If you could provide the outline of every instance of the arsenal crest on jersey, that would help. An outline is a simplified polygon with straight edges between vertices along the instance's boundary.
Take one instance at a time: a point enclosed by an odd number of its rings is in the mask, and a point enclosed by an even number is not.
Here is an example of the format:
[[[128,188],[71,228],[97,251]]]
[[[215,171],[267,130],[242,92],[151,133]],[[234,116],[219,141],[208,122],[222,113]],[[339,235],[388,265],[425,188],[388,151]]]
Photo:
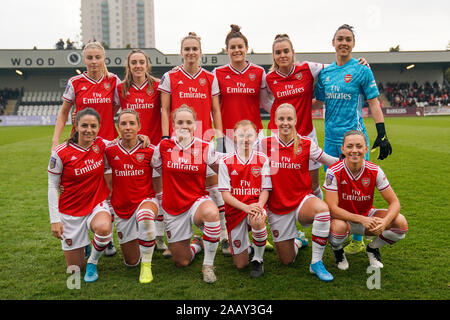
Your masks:
[[[143,153],[138,153],[137,155],[136,153],[136,158],[138,162],[142,162],[144,160],[145,156]]]
[[[99,153],[100,151],[99,147],[97,146],[99,145],[94,145],[93,144],[92,149],[95,153]]]
[[[70,247],[72,244],[72,239],[65,239],[66,244]]]
[[[253,81],[256,79],[256,74],[252,73],[249,73],[249,78],[252,82]]]
[[[370,182],[370,178],[363,178],[362,181],[362,185],[365,187],[369,186]]]
[[[206,79],[204,78],[200,78],[199,80],[199,84],[202,86],[204,86],[206,83]]]
[[[118,234],[119,239],[122,239],[123,237],[123,233],[121,232],[116,233]]]
[[[154,89],[150,86],[149,85],[146,91],[146,92],[149,96],[153,95],[154,91]]]
[[[233,242],[235,247],[238,248],[240,248],[241,244],[241,241],[239,240],[234,240]]]
[[[295,77],[298,79],[296,80],[301,80],[302,78],[302,74],[303,73],[299,72],[295,74]]]
[[[251,171],[254,177],[258,177],[261,173],[261,168],[259,167],[252,167]]]
[[[273,230],[273,236],[276,238],[278,238],[279,234],[279,231],[277,230]]]
[[[345,75],[344,79],[346,83],[349,83],[352,79],[352,75],[350,74],[346,74],[348,75]]]
[[[104,83],[104,87],[107,91],[108,90],[111,88],[111,84],[107,82]]]

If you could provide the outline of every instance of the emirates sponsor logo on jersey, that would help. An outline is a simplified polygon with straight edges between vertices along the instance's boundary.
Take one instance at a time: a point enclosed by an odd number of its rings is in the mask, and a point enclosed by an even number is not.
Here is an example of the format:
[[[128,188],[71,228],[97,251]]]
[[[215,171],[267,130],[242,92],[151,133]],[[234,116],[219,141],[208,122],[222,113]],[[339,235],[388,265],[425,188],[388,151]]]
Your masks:
[[[342,194],[342,200],[353,201],[360,201],[358,202],[365,201],[369,201],[373,198],[372,197],[371,195],[367,195],[361,194],[361,191],[352,189],[352,190],[351,194],[343,193]]]
[[[251,81],[255,81],[256,79],[256,74],[252,73],[249,73],[249,78]]]
[[[350,74],[346,74],[344,78],[344,80],[347,84],[348,83],[352,80],[352,75]]]
[[[370,178],[363,178],[362,181],[362,185],[365,187],[369,186],[370,182]]]
[[[103,159],[99,160],[100,161],[95,161],[91,159],[85,160],[85,162],[86,167],[81,168],[74,168],[76,169],[74,171],[76,176],[88,173],[96,169],[101,167],[103,164]]]
[[[140,176],[144,175],[145,172],[144,169],[134,169],[134,166],[130,164],[124,164],[123,167],[124,170],[119,170],[115,169],[114,172],[115,176],[122,177],[136,176]]]
[[[199,79],[199,83],[201,86],[205,86],[206,84],[206,79],[205,78],[201,78]]]
[[[297,80],[301,80],[302,78],[303,77],[301,72],[299,72],[295,74],[295,76]]]
[[[239,240],[234,240],[233,243],[236,248],[240,248],[241,244],[241,241]]]
[[[136,153],[136,158],[138,162],[142,162],[144,160],[145,156],[143,153],[138,153],[137,155]]]
[[[93,151],[98,154],[100,151],[99,147],[97,146],[99,145],[93,145],[92,148]]]
[[[252,167],[251,171],[254,177],[259,177],[261,173],[261,168],[259,167]]]
[[[301,87],[295,88],[294,85],[285,85],[285,90],[276,92],[277,97],[280,98],[295,95],[302,93],[305,91],[304,87]]]

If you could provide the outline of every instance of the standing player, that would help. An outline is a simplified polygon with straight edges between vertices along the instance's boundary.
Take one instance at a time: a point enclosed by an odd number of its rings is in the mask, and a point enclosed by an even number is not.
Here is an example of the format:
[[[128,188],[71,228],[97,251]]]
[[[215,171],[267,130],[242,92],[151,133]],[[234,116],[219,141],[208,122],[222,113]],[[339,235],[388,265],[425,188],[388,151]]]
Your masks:
[[[295,58],[295,53],[292,43],[287,34],[280,34],[275,37],[272,49],[273,64],[270,71],[267,75],[266,79],[268,92],[274,99],[271,109],[271,118],[268,127],[270,129],[276,129],[275,120],[275,113],[278,107],[284,103],[288,103],[294,106],[296,110],[297,120],[296,129],[300,135],[309,137],[318,145],[317,137],[312,120],[312,103],[314,95],[314,81],[317,77],[319,73],[325,66],[324,64],[309,62],[296,63]],[[323,199],[323,195],[319,183],[319,173],[320,163],[312,160],[309,165],[313,192],[318,198]],[[366,59],[361,59],[359,63],[367,64]]]
[[[77,113],[74,130],[67,142],[60,145],[53,150],[48,168],[48,201],[52,233],[56,237],[61,240],[62,248],[64,252],[67,266],[77,265],[81,270],[85,265],[84,247],[90,243],[89,230],[94,233],[92,244],[93,248],[89,257],[84,278],[85,282],[93,282],[98,279],[97,264],[100,257],[111,239],[111,218],[109,208],[106,199],[110,192],[104,178],[104,156],[105,142],[97,136],[100,129],[100,115],[89,107]],[[58,191],[63,190],[58,197]]]
[[[194,136],[208,142],[214,143],[212,139],[215,135],[217,144],[218,150],[223,151],[224,147],[223,130],[219,102],[219,89],[216,77],[210,72],[204,69],[198,64],[202,53],[200,37],[192,32],[181,41],[181,53],[183,60],[183,65],[180,67],[165,73],[158,88],[161,92],[162,115],[161,119],[163,139],[171,136],[173,129],[170,119],[171,113],[184,104],[188,105],[195,111],[198,121]],[[222,213],[224,210],[224,203],[221,195],[217,188],[218,178],[216,174],[209,168],[206,182],[206,186],[211,197]],[[225,255],[229,255],[229,246],[227,240],[222,243],[222,251]],[[225,222],[222,218],[222,229],[225,229]],[[226,231],[221,233],[226,237]],[[214,122],[214,130],[212,125]]]
[[[158,214],[158,204],[152,184],[152,170],[151,163],[155,147],[151,145],[142,149],[142,143],[138,139],[138,133],[141,129],[139,116],[137,112],[132,109],[124,109],[118,115],[118,128],[121,138],[118,142],[106,148],[105,153],[108,167],[112,169],[112,191],[111,202],[116,218],[116,228],[125,264],[129,266],[135,266],[141,262],[141,267],[139,281],[147,284],[153,280],[151,265],[155,242],[156,233],[155,220]]]
[[[324,186],[327,203],[330,209],[332,219],[330,235],[330,241],[335,257],[338,268],[345,271],[349,266],[342,245],[350,233],[360,235],[377,236],[372,242],[366,246],[366,250],[371,266],[375,268],[383,268],[379,249],[387,244],[391,245],[404,238],[409,226],[405,218],[400,212],[400,203],[381,168],[374,164],[364,159],[368,151],[367,138],[361,131],[353,130],[344,134],[341,151],[345,158],[327,169]],[[383,198],[389,205],[388,209],[374,209],[373,202],[375,188],[377,188]]]
[[[217,167],[219,156],[215,153],[213,145],[194,136],[197,121],[195,113],[190,107],[183,105],[178,108],[172,113],[175,135],[171,138],[162,140],[156,150],[152,163],[154,168],[162,171],[163,185],[162,210],[170,249],[174,261],[177,266],[188,266],[198,253],[204,248],[203,273],[203,280],[208,283],[216,282],[216,277],[214,273],[214,260],[220,237],[220,221],[218,208],[208,195],[205,188],[205,183],[207,168],[209,166]],[[193,234],[192,222],[203,231],[203,241],[197,239],[190,245],[190,240]]]
[[[160,91],[158,91],[159,80],[150,74],[151,66],[149,59],[143,50],[137,49],[133,49],[128,55],[124,81],[117,86],[117,91],[122,109],[133,109],[138,113],[140,120],[140,128],[139,133],[143,134],[149,137],[150,141],[153,145],[159,144],[161,137],[161,114]],[[162,250],[165,257],[170,256],[170,253],[164,241],[164,233],[161,210],[160,215],[155,219],[156,229],[156,245],[157,249]],[[158,173],[154,171],[153,185],[159,202],[162,195],[162,191],[161,178]]]
[[[312,260],[310,266],[310,272],[316,274],[320,280],[327,281],[333,280],[333,276],[326,270],[322,262],[322,258],[329,234],[330,224],[330,216],[328,206],[320,199],[311,193],[311,178],[309,172],[309,161],[314,160],[329,166],[339,160],[323,152],[312,139],[299,135],[296,128],[297,120],[296,110],[291,104],[281,104],[277,109],[274,115],[275,124],[277,128],[277,133],[262,140],[259,144],[259,150],[263,151],[269,158],[272,183],[272,189],[268,202],[268,217],[270,227],[279,258],[283,264],[288,264],[294,261],[301,243],[297,236],[297,221],[303,226],[308,226],[312,224]]]
[[[262,131],[263,127],[259,108],[263,107],[270,112],[270,107],[271,101],[268,101],[266,86],[266,74],[263,68],[248,61],[247,62],[248,40],[240,31],[240,27],[236,25],[231,25],[231,30],[225,39],[226,49],[230,60],[230,64],[215,68],[213,72],[217,79],[220,92],[220,105],[223,127],[225,134],[226,152],[233,152],[235,149],[233,136],[236,123],[244,119],[249,120],[256,125],[258,133],[263,135]]]
[[[114,94],[116,87],[120,80],[115,74],[108,72],[105,62],[105,51],[102,45],[97,42],[90,42],[85,47],[83,51],[83,60],[86,67],[87,71],[79,75],[70,78],[63,96],[63,103],[56,121],[52,143],[52,150],[59,144],[59,140],[73,104],[77,113],[87,107],[91,107],[99,113],[102,120],[102,126],[98,135],[107,140],[114,140],[118,135],[114,123],[114,115],[118,108],[119,100]]]
[[[108,72],[105,62],[105,51],[102,45],[98,42],[89,42],[83,50],[83,60],[86,67],[87,71],[79,75],[70,78],[63,96],[63,103],[58,115],[55,126],[52,142],[52,150],[58,145],[60,137],[68,118],[71,109],[75,104],[75,113],[87,107],[91,107],[98,112],[102,120],[102,125],[99,134],[103,139],[112,140],[118,136],[114,121],[114,115],[119,108],[119,102],[118,97],[114,94],[116,87],[120,80],[115,74]],[[115,255],[116,251],[112,240],[105,252],[105,256],[110,256]],[[111,182],[111,178],[108,173],[105,178],[110,187]]]
[[[252,121],[256,126],[260,138],[264,137],[263,129],[260,112],[260,108],[264,107],[269,113],[271,101],[269,101],[265,81],[266,74],[263,68],[247,61],[248,41],[246,37],[240,31],[240,27],[236,25],[231,25],[231,30],[225,39],[226,49],[230,60],[229,64],[213,69],[218,82],[220,93],[219,100],[223,127],[225,134],[225,150],[232,153],[235,149],[233,134],[236,123],[244,119]],[[224,221],[224,210],[220,210],[222,227],[222,237],[221,247],[226,246],[225,242],[228,237]],[[267,242],[267,249],[274,250],[271,244]]]
[[[336,61],[324,69],[319,76],[315,91],[316,100],[325,102],[325,134],[324,151],[332,156],[339,157],[344,133],[350,130],[358,130],[364,133],[369,142],[368,136],[363,121],[363,104],[366,99],[376,125],[377,137],[373,145],[372,150],[379,146],[380,152],[378,159],[384,159],[393,151],[386,135],[383,114],[378,100],[379,92],[372,72],[370,68],[360,65],[356,59],[352,58],[352,50],[355,45],[355,39],[352,26],[343,25],[338,28],[333,38],[332,43],[336,51]],[[364,250],[364,244],[362,236],[355,235],[352,242],[344,249],[347,253],[352,254]],[[370,160],[368,152],[365,160]]]
[[[239,270],[248,265],[249,261],[248,249],[250,245],[248,233],[250,227],[252,232],[253,246],[255,252],[251,262],[250,277],[259,277],[264,274],[263,263],[263,258],[267,237],[266,221],[267,215],[264,207],[267,201],[272,186],[269,174],[269,161],[265,154],[252,150],[257,138],[257,128],[250,120],[241,120],[235,126],[234,137],[237,148],[234,152],[228,154],[220,160],[219,169],[219,188],[225,201],[227,228],[229,235],[234,263]]]

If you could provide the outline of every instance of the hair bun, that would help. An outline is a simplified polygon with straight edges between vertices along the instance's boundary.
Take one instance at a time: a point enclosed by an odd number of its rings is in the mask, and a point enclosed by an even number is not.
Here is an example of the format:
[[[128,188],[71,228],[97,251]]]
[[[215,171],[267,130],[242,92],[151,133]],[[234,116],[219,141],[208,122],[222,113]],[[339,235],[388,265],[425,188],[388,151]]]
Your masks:
[[[240,32],[241,27],[235,24],[231,24],[230,27],[231,27],[231,31],[234,32]]]
[[[192,36],[197,37],[197,34],[194,32],[189,32],[188,36]]]
[[[289,39],[289,36],[286,34],[278,34],[275,36],[275,40],[281,38],[285,38]]]

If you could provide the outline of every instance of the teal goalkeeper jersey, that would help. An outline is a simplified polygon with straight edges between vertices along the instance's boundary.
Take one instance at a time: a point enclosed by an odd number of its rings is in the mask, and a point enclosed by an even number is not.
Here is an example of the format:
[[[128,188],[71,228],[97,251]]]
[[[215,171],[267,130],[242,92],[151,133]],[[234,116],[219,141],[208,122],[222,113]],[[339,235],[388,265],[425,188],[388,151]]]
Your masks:
[[[350,130],[359,130],[367,134],[363,121],[363,115],[362,110],[365,100],[369,100],[377,97],[379,93],[372,71],[369,67],[358,64],[358,60],[353,58],[343,66],[338,66],[335,62],[323,69],[319,75],[315,90],[315,95],[316,99],[325,102],[325,143],[336,144],[341,144],[344,134]]]

